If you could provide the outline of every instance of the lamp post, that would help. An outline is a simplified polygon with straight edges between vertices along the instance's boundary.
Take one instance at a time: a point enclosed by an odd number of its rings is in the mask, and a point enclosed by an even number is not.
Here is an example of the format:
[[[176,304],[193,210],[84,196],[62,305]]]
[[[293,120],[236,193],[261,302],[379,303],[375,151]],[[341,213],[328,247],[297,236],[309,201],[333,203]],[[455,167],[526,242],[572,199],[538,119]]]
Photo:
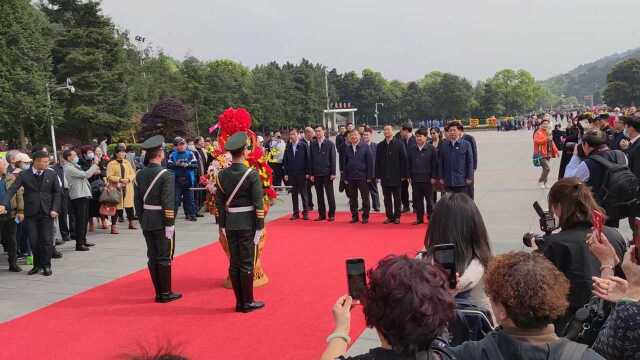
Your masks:
[[[56,141],[55,134],[54,118],[51,115],[51,106],[52,102],[50,97],[55,93],[62,90],[68,90],[72,94],[74,94],[76,90],[72,83],[71,79],[67,77],[65,85],[56,86],[51,92],[48,82],[46,85],[47,105],[47,117],[49,118],[50,122],[51,139],[52,143],[52,149],[54,157],[54,161],[57,163],[58,162]]]
[[[379,126],[378,121],[378,113],[379,115],[378,109],[378,105],[384,107],[384,103],[376,103],[375,106],[375,112],[376,126],[376,130]]]

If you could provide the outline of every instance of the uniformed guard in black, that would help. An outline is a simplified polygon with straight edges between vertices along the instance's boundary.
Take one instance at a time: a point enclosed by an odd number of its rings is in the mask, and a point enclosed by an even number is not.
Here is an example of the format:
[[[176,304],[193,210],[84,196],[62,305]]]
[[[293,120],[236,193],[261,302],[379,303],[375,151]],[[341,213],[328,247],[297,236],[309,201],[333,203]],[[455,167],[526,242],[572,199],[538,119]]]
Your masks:
[[[165,139],[161,136],[155,136],[145,141],[141,146],[147,152],[145,161],[148,165],[137,173],[134,185],[134,199],[136,211],[139,217],[141,226],[147,245],[148,267],[156,294],[155,302],[164,303],[176,300],[183,296],[178,293],[173,293],[171,283],[171,265],[175,248],[175,230],[174,226],[175,216],[174,175],[161,166],[164,157],[163,144]]]
[[[225,234],[228,242],[230,257],[229,275],[234,291],[236,299],[236,311],[246,313],[265,307],[263,303],[253,299],[253,272],[256,259],[256,246],[261,236],[264,226],[263,188],[257,171],[244,165],[245,158],[244,154],[247,142],[247,135],[243,132],[237,132],[229,138],[225,144],[225,150],[230,151],[233,159],[232,165],[228,168],[221,170],[216,179],[217,190],[216,195],[217,222],[220,226],[221,232]]]

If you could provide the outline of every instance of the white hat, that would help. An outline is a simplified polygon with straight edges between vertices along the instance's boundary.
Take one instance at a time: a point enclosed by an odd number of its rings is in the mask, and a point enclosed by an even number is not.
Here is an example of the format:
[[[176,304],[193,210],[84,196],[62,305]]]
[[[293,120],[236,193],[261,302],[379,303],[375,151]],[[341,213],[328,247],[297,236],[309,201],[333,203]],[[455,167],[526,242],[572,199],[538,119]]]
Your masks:
[[[32,160],[27,154],[23,153],[19,153],[14,157],[15,162],[31,163],[32,161]]]

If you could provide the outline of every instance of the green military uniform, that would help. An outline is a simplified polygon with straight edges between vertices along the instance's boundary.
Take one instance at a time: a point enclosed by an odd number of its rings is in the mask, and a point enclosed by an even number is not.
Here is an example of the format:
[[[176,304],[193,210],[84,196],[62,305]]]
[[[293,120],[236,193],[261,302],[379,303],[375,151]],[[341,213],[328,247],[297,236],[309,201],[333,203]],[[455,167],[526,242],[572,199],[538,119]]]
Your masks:
[[[256,252],[256,241],[259,237],[264,227],[264,215],[263,188],[257,171],[249,168],[242,163],[234,163],[228,168],[221,170],[216,179],[216,194],[217,222],[224,231],[229,245],[230,259],[229,275],[236,297],[236,311],[243,312],[249,312],[260,308],[265,305],[253,300],[253,274]],[[247,143],[247,135],[243,132],[238,132],[230,137],[225,144],[225,150],[232,151],[239,150],[245,147]],[[241,181],[240,187],[234,191]]]
[[[156,293],[156,302],[167,302],[179,298],[179,294],[171,293],[171,263],[175,249],[175,236],[173,235],[175,216],[174,175],[158,164],[151,163],[136,174],[134,185],[134,204],[147,245],[148,267]],[[144,142],[141,147],[147,151],[159,148],[163,145],[165,139],[161,136],[155,136]]]

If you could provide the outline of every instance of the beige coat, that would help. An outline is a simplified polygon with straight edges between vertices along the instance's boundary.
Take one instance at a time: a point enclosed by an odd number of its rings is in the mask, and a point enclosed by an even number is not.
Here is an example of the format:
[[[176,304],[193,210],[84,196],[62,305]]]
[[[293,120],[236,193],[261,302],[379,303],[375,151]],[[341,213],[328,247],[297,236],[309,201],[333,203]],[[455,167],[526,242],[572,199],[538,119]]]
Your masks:
[[[122,202],[118,204],[118,209],[129,208],[134,208],[134,189],[133,182],[135,178],[135,172],[129,161],[125,160],[122,163],[125,170],[124,178],[129,179],[128,185],[122,188],[124,194]],[[117,185],[122,178],[120,164],[117,160],[111,160],[107,166],[107,180],[109,183]]]

